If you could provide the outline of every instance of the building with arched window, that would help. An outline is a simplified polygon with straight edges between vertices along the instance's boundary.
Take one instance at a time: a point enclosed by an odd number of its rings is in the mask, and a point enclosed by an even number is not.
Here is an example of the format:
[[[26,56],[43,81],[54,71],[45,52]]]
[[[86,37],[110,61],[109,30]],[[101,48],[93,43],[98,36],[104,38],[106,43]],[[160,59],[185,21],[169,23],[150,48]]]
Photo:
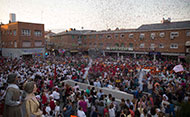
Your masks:
[[[108,30],[101,31],[87,30],[73,30],[66,32],[59,33],[51,38],[51,42],[55,44],[55,48],[59,48],[68,50],[69,52],[70,50],[87,51],[91,48],[95,48],[103,50],[104,53],[116,53],[119,55],[120,53],[133,54],[134,56],[137,54],[148,54],[156,56],[157,55],[170,56],[174,56],[183,58],[190,51],[186,48],[190,46],[188,46],[188,43],[186,47],[186,42],[190,41],[190,21],[181,21],[177,22],[163,21],[162,23],[141,25],[140,27],[136,29]]]

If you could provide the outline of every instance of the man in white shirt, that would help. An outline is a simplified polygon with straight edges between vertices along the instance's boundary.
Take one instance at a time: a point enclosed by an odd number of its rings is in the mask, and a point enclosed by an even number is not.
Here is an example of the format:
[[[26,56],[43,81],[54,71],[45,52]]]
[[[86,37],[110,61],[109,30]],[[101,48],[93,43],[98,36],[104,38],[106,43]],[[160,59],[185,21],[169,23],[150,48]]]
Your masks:
[[[48,104],[48,105],[45,109],[45,110],[48,116],[49,114],[50,116],[51,107],[50,109],[50,104]]]
[[[86,116],[83,110],[82,111],[82,107],[79,107],[79,110],[77,112],[78,117],[86,117]]]
[[[58,89],[54,89],[53,93],[53,97],[55,100],[59,100],[60,99],[60,95],[56,90]]]
[[[74,87],[73,87],[75,92],[78,90],[76,89],[80,87],[79,86],[76,82]]]

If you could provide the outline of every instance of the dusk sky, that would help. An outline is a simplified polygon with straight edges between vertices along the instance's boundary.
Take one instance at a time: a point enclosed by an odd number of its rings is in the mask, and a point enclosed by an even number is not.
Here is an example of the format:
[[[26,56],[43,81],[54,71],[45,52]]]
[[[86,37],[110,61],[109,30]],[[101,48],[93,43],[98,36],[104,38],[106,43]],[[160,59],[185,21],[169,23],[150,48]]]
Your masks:
[[[41,23],[45,24],[45,31],[50,29],[54,31],[62,30],[72,28],[81,29],[82,26],[85,29],[100,30],[104,30],[109,28],[114,29],[117,27],[122,28],[136,28],[143,24],[160,23],[161,19],[170,17],[172,21],[179,21],[190,20],[190,0],[0,0],[0,22],[3,22],[4,24],[8,23],[9,19],[9,13],[16,13],[16,20],[26,22]]]

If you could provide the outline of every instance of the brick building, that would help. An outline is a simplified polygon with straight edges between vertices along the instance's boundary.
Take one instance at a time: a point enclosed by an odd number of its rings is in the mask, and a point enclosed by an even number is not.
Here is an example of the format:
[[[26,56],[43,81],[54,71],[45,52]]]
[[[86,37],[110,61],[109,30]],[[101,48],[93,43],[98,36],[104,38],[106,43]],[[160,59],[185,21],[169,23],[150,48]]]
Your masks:
[[[0,34],[0,57],[2,54],[2,44],[1,37],[1,33]],[[0,26],[1,27],[2,24],[0,24]],[[0,32],[1,32],[1,28],[0,28]]]
[[[49,31],[45,31],[45,35],[44,33],[45,39],[45,46],[46,50],[50,50],[53,45],[52,44],[50,41],[50,38],[55,35],[57,34],[55,33],[50,30]]]
[[[51,38],[51,42],[55,44],[54,49],[64,49],[72,51],[72,50],[87,51],[90,49],[95,48],[99,50],[102,50],[104,54],[109,53],[117,53],[118,55],[122,53],[131,54],[135,56],[139,54],[147,54],[154,55],[154,57],[157,55],[175,56],[180,58],[180,57],[184,59],[185,55],[189,54],[190,42],[190,21],[172,22],[169,21],[169,20],[165,20],[161,23],[155,24],[149,24],[143,25],[136,29],[129,29],[123,30],[115,29],[117,30],[97,31],[88,31],[72,30],[67,32],[63,32],[56,35]]]
[[[40,24],[23,22],[11,22],[11,23],[3,25],[1,25],[1,34],[2,50],[2,54],[3,56],[12,57],[19,57],[27,55],[30,56],[43,56],[45,51],[44,44],[45,40],[44,39],[44,24]]]

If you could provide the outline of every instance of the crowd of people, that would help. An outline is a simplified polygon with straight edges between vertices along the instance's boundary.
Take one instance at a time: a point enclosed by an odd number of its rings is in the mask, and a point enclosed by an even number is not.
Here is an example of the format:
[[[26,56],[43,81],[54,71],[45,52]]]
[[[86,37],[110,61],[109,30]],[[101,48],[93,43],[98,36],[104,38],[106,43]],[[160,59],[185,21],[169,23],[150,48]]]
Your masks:
[[[17,111],[21,111],[15,115],[22,116],[41,116],[50,117],[54,116],[59,117],[68,117],[72,116],[85,117],[134,117],[155,116],[153,117],[161,116],[176,116],[177,109],[181,108],[180,104],[190,102],[190,83],[189,64],[184,62],[182,63],[175,60],[152,60],[147,56],[136,58],[129,56],[100,56],[97,58],[92,60],[92,64],[86,77],[84,77],[85,72],[91,58],[87,56],[79,55],[67,57],[50,56],[43,58],[14,59],[1,57],[0,62],[0,84],[1,108],[7,114],[13,114]],[[134,94],[134,99],[132,100],[122,98],[121,100],[117,101],[111,94],[107,95],[102,92],[102,90],[96,90],[95,87],[106,87],[111,89],[115,89],[129,93]],[[93,87],[91,88],[83,89],[76,83],[74,88],[63,81],[67,79],[71,79],[78,82],[87,83],[87,79]],[[184,71],[177,73],[173,71],[173,67],[179,64],[183,64]],[[21,107],[13,112],[7,113],[10,108],[19,107]],[[14,87],[17,91],[11,90]],[[14,99],[10,96],[16,96]],[[16,91],[22,92],[20,94]],[[6,115],[11,116],[13,115]]]

